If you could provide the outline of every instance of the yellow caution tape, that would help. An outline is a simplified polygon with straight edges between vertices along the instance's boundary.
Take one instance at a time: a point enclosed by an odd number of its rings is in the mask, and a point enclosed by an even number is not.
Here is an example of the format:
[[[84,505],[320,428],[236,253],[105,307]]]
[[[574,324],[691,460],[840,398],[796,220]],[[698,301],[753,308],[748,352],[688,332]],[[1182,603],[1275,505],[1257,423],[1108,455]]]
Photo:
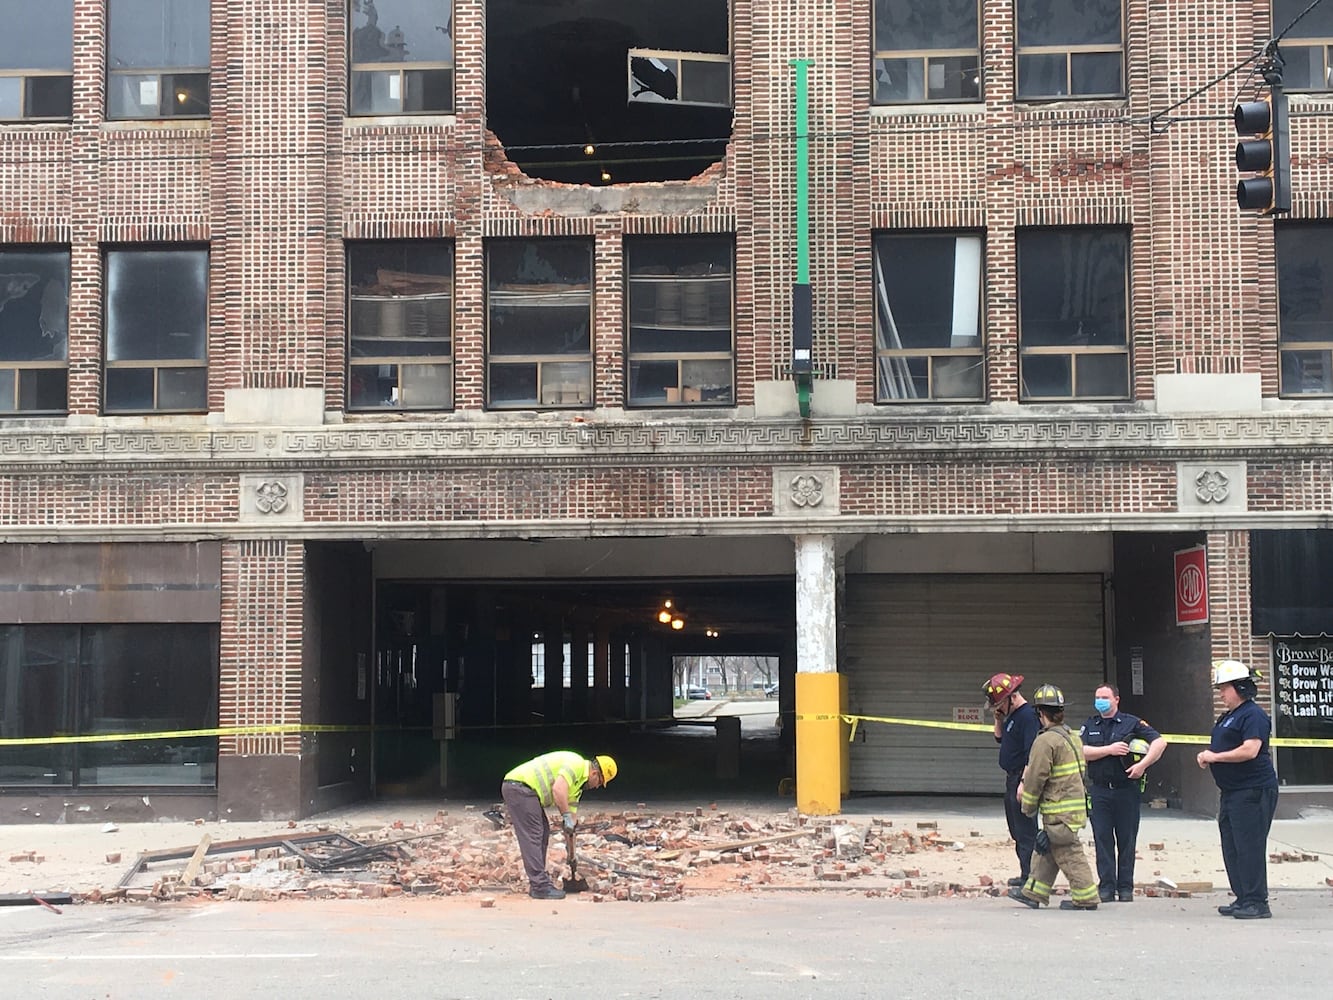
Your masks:
[[[285,735],[315,733],[372,733],[433,732],[433,726],[354,725],[310,724],[293,723],[241,726],[233,726],[167,731],[19,738],[0,738],[0,747],[21,746],[87,744],[119,742],[156,741],[204,737]],[[453,732],[511,729],[546,729],[589,725],[583,722],[527,723],[495,725],[475,725],[446,727]],[[648,723],[678,724],[684,721],[670,717],[598,721],[597,726],[618,725],[640,725]]]
[[[838,719],[851,725],[850,739],[854,739],[858,726],[862,721],[910,727],[993,733],[993,725],[983,724],[843,714],[796,714],[796,721],[828,721]],[[1269,740],[1270,746],[1281,748],[1311,748],[1322,749],[1333,748],[1333,739],[1316,739],[1277,737]],[[1169,743],[1209,745],[1212,737],[1190,734],[1161,734]]]

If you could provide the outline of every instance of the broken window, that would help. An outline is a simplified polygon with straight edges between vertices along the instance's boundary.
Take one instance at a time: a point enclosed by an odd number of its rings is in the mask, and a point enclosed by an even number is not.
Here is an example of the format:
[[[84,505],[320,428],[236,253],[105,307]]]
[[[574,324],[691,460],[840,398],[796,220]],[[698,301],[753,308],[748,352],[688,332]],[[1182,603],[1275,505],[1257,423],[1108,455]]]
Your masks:
[[[72,113],[73,0],[48,0],[35,4],[28,0],[0,0],[0,23],[7,29],[0,33],[0,121],[70,120]]]
[[[0,251],[0,415],[17,414],[64,413],[67,408],[67,343],[70,259],[68,250],[35,250]]]
[[[350,0],[351,100],[350,112],[354,115],[436,114],[452,112],[454,102],[454,74],[452,20],[452,0]]]
[[[105,412],[203,411],[207,408],[206,334],[208,251],[201,249],[110,250],[106,256],[106,339]]]
[[[874,47],[874,102],[880,104],[981,100],[981,82],[977,0],[875,0]]]
[[[628,331],[628,401],[631,405],[732,404],[734,399],[732,240],[722,236],[629,238],[625,241]]]
[[[977,401],[984,398],[984,360],[982,352],[982,240],[980,234],[920,233],[894,233],[877,235],[874,246],[874,269],[876,308],[876,335],[877,401],[886,402],[930,400]]]
[[[1117,229],[1092,228],[1020,231],[1017,240],[1021,393],[1024,400],[1065,399],[1126,399],[1129,395],[1129,356],[1127,322],[1128,280],[1128,232]]]
[[[730,58],[725,55],[712,55],[632,49],[628,53],[629,75],[628,101],[632,102],[690,104],[727,108],[731,106]]]
[[[107,115],[112,119],[205,118],[209,115],[210,0],[108,0]]]
[[[1273,34],[1277,35],[1296,21],[1289,34],[1282,35],[1281,54],[1284,59],[1283,82],[1285,89],[1297,91],[1321,91],[1333,89],[1333,6],[1323,3],[1311,9],[1309,0],[1273,0],[1272,9]]]
[[[487,398],[491,408],[546,407],[589,407],[592,403],[592,240],[583,239],[498,240],[487,245],[488,338],[487,347]]]
[[[487,121],[511,158],[527,175],[578,184],[599,184],[691,178],[722,158],[731,133],[732,80],[728,0],[565,0],[535,3],[531,0],[487,0]]]
[[[449,243],[424,241],[348,245],[347,254],[349,301],[349,368],[348,407],[355,409],[446,409],[452,407],[452,321],[453,249]]]
[[[1124,95],[1123,67],[1122,0],[1017,0],[1017,96],[1021,99],[1048,99],[1068,97],[1115,97]]]
[[[1322,223],[1276,226],[1277,277],[1279,306],[1280,392],[1282,396],[1333,396],[1333,225]]]

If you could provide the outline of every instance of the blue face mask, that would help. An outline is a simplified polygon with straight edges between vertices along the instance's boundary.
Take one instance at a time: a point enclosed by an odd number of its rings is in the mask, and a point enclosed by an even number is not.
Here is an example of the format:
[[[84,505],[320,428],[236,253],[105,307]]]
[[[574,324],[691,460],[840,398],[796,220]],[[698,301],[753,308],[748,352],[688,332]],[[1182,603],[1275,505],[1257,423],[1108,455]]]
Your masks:
[[[1100,713],[1106,713],[1111,707],[1111,703],[1110,699],[1104,698],[1096,698],[1094,701],[1094,708]]]

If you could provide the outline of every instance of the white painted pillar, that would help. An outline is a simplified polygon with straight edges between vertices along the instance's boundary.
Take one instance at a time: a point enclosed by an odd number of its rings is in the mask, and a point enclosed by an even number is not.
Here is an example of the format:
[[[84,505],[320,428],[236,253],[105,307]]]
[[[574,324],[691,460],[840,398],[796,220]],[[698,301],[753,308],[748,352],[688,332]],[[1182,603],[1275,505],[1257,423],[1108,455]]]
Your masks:
[[[837,557],[833,535],[804,535],[794,538],[796,579],[796,669],[795,700],[796,730],[796,794],[798,811],[813,815],[831,815],[841,812],[841,794],[846,790],[847,761],[846,726],[840,721],[846,701],[845,678],[837,672]]]

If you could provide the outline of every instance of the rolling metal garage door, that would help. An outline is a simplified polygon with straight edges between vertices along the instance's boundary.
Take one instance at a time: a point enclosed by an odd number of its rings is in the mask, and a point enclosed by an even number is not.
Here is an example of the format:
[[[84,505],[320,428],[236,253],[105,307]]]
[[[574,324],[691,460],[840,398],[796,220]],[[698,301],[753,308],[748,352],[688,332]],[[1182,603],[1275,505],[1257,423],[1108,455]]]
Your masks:
[[[955,708],[978,708],[984,704],[983,684],[990,675],[1001,671],[1024,674],[1023,692],[1029,697],[1043,683],[1059,684],[1067,698],[1067,721],[1076,728],[1091,712],[1092,691],[1105,678],[1102,583],[1099,575],[1036,575],[922,576],[848,576],[843,635],[850,712],[861,715],[953,722]],[[852,792],[992,793],[1004,787],[991,734],[862,722],[850,750]]]

